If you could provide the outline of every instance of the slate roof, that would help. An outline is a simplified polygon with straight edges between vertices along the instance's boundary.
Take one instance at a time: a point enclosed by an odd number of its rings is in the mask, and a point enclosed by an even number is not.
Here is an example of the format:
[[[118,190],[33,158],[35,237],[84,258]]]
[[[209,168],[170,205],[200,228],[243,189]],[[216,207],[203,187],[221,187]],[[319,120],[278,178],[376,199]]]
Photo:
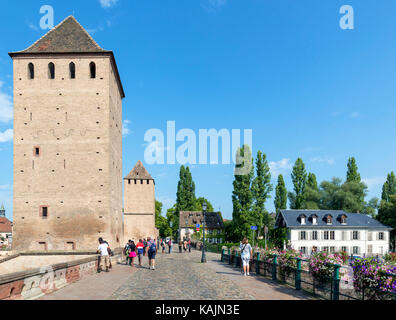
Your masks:
[[[0,220],[0,233],[12,233],[12,225],[11,221],[6,218],[1,217]]]
[[[195,227],[198,224],[200,224],[202,228],[203,220],[203,212],[197,211],[180,211],[179,220],[179,228],[185,228],[193,226]],[[220,213],[218,212],[206,212],[205,215],[206,228],[215,229],[220,229],[224,228],[224,223]],[[186,222],[186,217],[187,219],[187,225]]]
[[[149,180],[154,180],[145,168],[140,160],[139,160],[135,166],[132,170],[124,179],[125,180],[134,180],[138,179]]]
[[[110,56],[112,62],[122,98],[126,96],[125,95],[114,56],[113,51],[105,50],[100,47],[83,27],[79,23],[73,16],[69,16],[59,24],[48,32],[25,50],[9,53],[10,57],[21,56],[39,55],[44,54],[63,55],[68,54],[101,55]]]
[[[279,226],[282,220],[286,223],[286,227],[292,228],[295,227],[324,227],[328,228],[335,227],[347,228],[354,227],[373,229],[387,229],[391,230],[392,228],[385,225],[367,215],[358,213],[350,213],[340,210],[281,210],[276,219],[276,226]],[[331,226],[326,223],[326,218],[329,214],[333,217]],[[300,215],[306,215],[306,224],[302,225],[300,221]],[[347,215],[346,224],[341,224],[340,216]],[[316,226],[312,222],[312,217],[315,213],[318,217]]]
[[[78,22],[73,16],[69,16],[32,45],[26,49],[17,53],[62,53],[95,52],[110,52],[101,48],[93,39],[89,34]]]

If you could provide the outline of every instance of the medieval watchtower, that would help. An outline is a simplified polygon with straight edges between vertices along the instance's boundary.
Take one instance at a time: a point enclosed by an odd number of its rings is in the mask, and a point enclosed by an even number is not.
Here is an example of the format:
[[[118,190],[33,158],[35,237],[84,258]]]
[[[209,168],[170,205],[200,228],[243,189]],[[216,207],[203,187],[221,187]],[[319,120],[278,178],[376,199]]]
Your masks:
[[[9,53],[13,60],[14,76],[14,238],[14,250],[96,250],[98,237],[103,237],[113,248],[120,247],[123,234],[122,225],[122,101],[124,94],[113,52],[102,49],[71,15],[24,51]]]
[[[147,171],[140,160],[133,169],[124,180],[124,237],[125,241],[131,239],[135,241],[145,238],[149,236],[154,237],[158,236],[155,227],[155,181]]]

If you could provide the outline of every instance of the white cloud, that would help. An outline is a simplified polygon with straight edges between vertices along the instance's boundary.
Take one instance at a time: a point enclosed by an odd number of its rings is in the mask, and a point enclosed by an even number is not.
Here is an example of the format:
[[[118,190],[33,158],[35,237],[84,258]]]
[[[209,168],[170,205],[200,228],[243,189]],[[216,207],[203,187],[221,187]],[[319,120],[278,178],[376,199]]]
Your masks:
[[[8,185],[0,185],[0,190],[10,190],[11,188],[11,186],[7,184]]]
[[[33,30],[35,31],[39,31],[39,28],[35,25],[31,23],[28,23],[28,27]]]
[[[12,120],[13,118],[13,106],[12,97],[6,93],[2,91],[3,82],[0,81],[0,122],[2,122],[6,123]]]
[[[13,129],[7,129],[6,131],[2,132],[0,132],[0,143],[9,142],[7,141],[12,141],[13,137]]]
[[[173,206],[173,205],[175,201],[173,198],[166,196],[160,196],[156,198],[156,200],[164,204],[162,205],[166,208]],[[163,214],[165,213],[167,212],[163,212]]]
[[[291,163],[290,164],[290,159],[282,159],[282,160],[275,162],[273,161],[269,162],[270,171],[272,176],[275,177],[279,175],[280,174],[285,174],[291,171],[292,167],[293,167]]]
[[[325,157],[316,157],[311,159],[310,158],[310,162],[315,163],[327,163],[329,165],[333,165],[335,162],[335,160],[331,158]]]
[[[109,8],[115,5],[118,1],[119,0],[99,0],[100,4],[102,8]]]
[[[124,120],[123,123],[122,130],[122,134],[125,136],[130,134],[131,132],[131,130],[129,128],[130,121],[128,120]]]
[[[353,112],[350,114],[350,118],[358,118],[360,114],[357,112]]]
[[[366,178],[362,179],[362,182],[366,184],[369,190],[376,187],[380,185],[383,185],[386,180],[386,177],[382,177],[376,176],[378,177]]]

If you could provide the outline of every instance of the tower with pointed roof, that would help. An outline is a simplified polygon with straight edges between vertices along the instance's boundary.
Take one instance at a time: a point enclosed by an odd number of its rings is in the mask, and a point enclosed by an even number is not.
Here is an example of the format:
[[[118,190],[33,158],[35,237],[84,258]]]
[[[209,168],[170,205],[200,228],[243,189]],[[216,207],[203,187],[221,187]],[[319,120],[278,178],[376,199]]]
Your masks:
[[[113,52],[101,48],[72,15],[71,15],[25,50],[9,53],[13,61],[14,77],[14,193],[13,206],[14,228],[14,250],[96,250],[99,237],[103,237],[114,248],[120,247],[123,240],[122,201],[122,101],[124,93]]]
[[[157,238],[158,233],[155,227],[155,182],[143,165],[141,161],[138,162],[133,169],[124,179],[124,240],[134,240],[135,242],[140,239],[151,237]]]
[[[6,211],[3,203],[0,208],[0,218],[4,218],[6,217],[6,213],[5,215]]]

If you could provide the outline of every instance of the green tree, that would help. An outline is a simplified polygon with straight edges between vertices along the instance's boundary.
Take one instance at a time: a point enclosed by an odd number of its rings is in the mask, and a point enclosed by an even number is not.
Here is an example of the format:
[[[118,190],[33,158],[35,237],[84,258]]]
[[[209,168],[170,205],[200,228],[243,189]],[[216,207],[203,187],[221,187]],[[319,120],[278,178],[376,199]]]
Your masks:
[[[207,206],[207,212],[214,212],[214,208],[212,204],[205,198],[204,197],[200,197],[197,199],[196,210],[197,211],[203,211],[202,205],[204,201],[206,202]]]
[[[378,212],[377,220],[384,224],[393,228],[393,229],[390,233],[390,239],[392,250],[396,250],[396,185],[395,187],[396,181],[394,171],[387,175],[387,179],[383,186],[382,193],[382,198]]]
[[[236,159],[236,165],[234,173],[233,191],[232,195],[234,231],[236,237],[240,239],[243,237],[250,237],[250,226],[253,225],[254,218],[252,214],[253,197],[251,189],[252,181],[254,173],[253,162],[251,150],[248,145],[245,145],[237,150]]]
[[[374,197],[370,199],[368,203],[366,203],[363,213],[367,215],[371,215],[374,218],[376,218],[377,213],[377,209],[378,211],[380,204],[380,200],[376,197]]]
[[[361,181],[361,177],[359,173],[358,174],[358,169],[355,158],[353,157],[352,157],[348,159],[347,168],[347,177],[346,182],[355,182],[360,183]]]
[[[272,225],[272,218],[265,208],[265,204],[268,198],[270,198],[270,194],[273,189],[271,182],[271,178],[270,169],[265,154],[258,150],[256,161],[256,176],[252,183],[253,209],[253,213],[254,219],[258,228],[259,232],[264,233],[264,226],[268,226]]]
[[[160,202],[156,200],[155,203],[155,225],[156,227],[159,231],[160,237],[164,238],[170,236],[172,233],[172,229],[170,228],[168,220],[163,215],[162,217],[162,212],[163,204]]]
[[[174,206],[168,209],[166,215],[169,227],[172,223],[172,227],[170,227],[171,233],[171,235],[173,239],[177,239],[179,224],[179,216],[177,213],[176,209],[176,205],[174,205]]]
[[[326,210],[342,210],[342,202],[339,195],[341,191],[342,182],[341,178],[333,177],[331,181],[324,181],[320,184],[321,202],[321,209]]]
[[[381,199],[387,202],[391,201],[390,200],[390,196],[396,194],[396,177],[394,172],[392,171],[391,173],[387,175],[387,179],[383,186],[382,191]]]
[[[278,177],[278,181],[275,192],[275,197],[274,204],[277,214],[281,210],[283,210],[287,208],[287,191],[284,180],[284,179],[281,173]]]
[[[307,183],[307,174],[305,169],[305,165],[302,159],[298,158],[296,161],[291,174],[292,180],[294,187],[294,192],[289,192],[289,197],[290,205],[292,209],[303,209],[305,199],[304,199],[306,183]]]
[[[320,209],[321,194],[318,187],[317,180],[315,174],[309,172],[306,185],[304,193],[304,206],[303,204],[304,209]]]

